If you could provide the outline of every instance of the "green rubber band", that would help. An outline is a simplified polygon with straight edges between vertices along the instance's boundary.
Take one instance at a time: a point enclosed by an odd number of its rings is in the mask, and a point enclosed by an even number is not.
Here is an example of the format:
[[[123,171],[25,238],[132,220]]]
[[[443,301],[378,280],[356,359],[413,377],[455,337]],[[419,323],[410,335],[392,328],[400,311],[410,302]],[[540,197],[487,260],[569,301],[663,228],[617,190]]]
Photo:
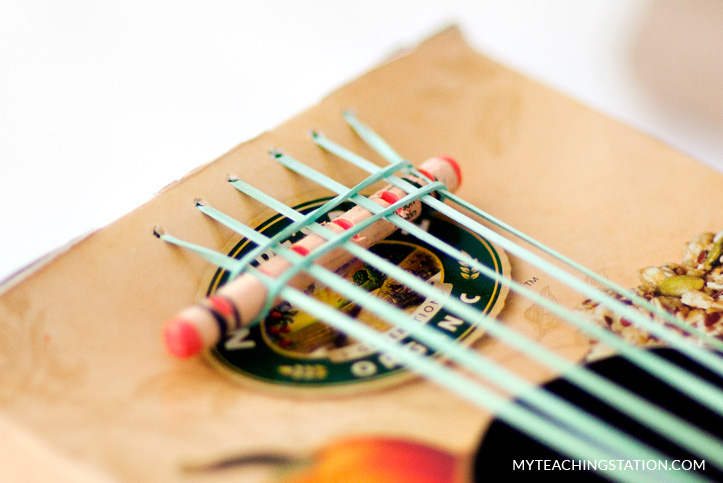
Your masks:
[[[464,207],[487,221],[516,236],[592,279],[597,282],[608,287],[619,295],[629,299],[636,304],[662,318],[667,322],[697,337],[703,342],[717,350],[723,352],[723,342],[708,333],[688,324],[684,323],[668,312],[657,307],[645,299],[625,289],[621,286],[576,262],[501,221],[460,198],[456,195],[445,190],[443,195],[458,205]]]
[[[467,209],[489,222],[532,245],[599,283],[611,289],[619,295],[629,299],[635,303],[684,331],[690,333],[717,350],[723,352],[723,342],[708,333],[681,321],[671,314],[598,274],[496,218],[456,195],[446,190],[440,192],[443,198],[449,199],[458,205]],[[391,163],[402,158],[394,149],[372,130],[358,119],[352,111],[345,111],[344,118],[360,137],[371,147]],[[314,136],[315,142],[325,149],[369,172],[373,172],[377,168],[374,164],[321,136]],[[718,373],[723,376],[723,372]]]
[[[682,446],[697,450],[702,454],[715,462],[723,456],[719,443],[710,438],[701,437],[696,430],[691,431],[684,425],[676,425],[676,416],[669,419],[670,415],[661,410],[657,410],[650,413],[654,420],[672,428],[664,433],[683,436]],[[481,357],[472,352],[460,347],[453,342],[446,339],[441,347],[434,339],[441,337],[430,329],[412,322],[412,327],[404,326],[404,321],[396,323],[411,332],[418,338],[427,342],[429,346],[437,347],[437,351],[447,351],[447,355],[450,359],[455,360],[467,367],[474,368],[479,375],[488,377],[496,375],[490,371],[489,367],[485,367],[470,361],[470,357],[474,360],[475,356]],[[434,296],[438,298],[443,297],[443,293],[401,269],[362,248],[351,243],[347,243],[360,255],[371,258],[371,263],[375,257],[379,263],[377,267],[389,273],[392,277],[397,278],[400,282],[408,284],[412,288],[419,291],[423,295]],[[321,267],[307,267],[310,272],[322,280],[326,277],[331,277],[331,281],[325,281],[336,288],[346,286],[354,292],[350,296],[365,301],[369,297],[376,301],[371,295],[351,285],[343,279],[333,274],[319,276],[315,271],[326,272]],[[537,407],[543,404],[531,399],[529,394],[525,395],[528,390],[523,387],[522,392],[518,386],[515,391],[515,375],[507,374],[504,369],[500,368],[501,374],[491,378],[499,383],[502,383],[504,387],[518,393],[526,400]],[[450,310],[458,315],[467,317],[472,320],[486,317],[458,301],[451,299],[446,302],[450,306]],[[279,283],[277,279],[269,277],[253,268],[254,273],[270,290],[278,287]],[[304,261],[303,257],[287,249],[283,249],[279,255],[286,257],[293,263],[298,264]],[[206,249],[201,249],[193,244],[181,241],[180,245],[193,250],[207,258],[209,253],[216,253]],[[382,302],[380,315],[390,316],[390,307],[392,317],[396,309]],[[319,225],[315,224],[314,228],[325,231],[327,236],[335,237],[335,233]],[[578,425],[573,425],[584,431],[585,426],[596,427],[588,421],[583,421]],[[255,231],[256,235],[253,239],[258,242],[262,242],[268,237]],[[553,408],[551,415],[560,414],[560,408]],[[287,211],[294,212],[299,218],[304,216],[287,207]],[[425,336],[425,331],[432,333],[432,340]],[[164,236],[170,242],[176,241],[173,237]],[[576,411],[572,413],[564,413],[568,419]],[[643,411],[650,411],[651,408],[643,407]],[[542,407],[543,412],[552,410]],[[473,356],[464,356],[469,351]],[[630,415],[630,410],[623,410]],[[610,383],[603,378],[603,382]],[[537,349],[533,342],[533,348]],[[223,255],[215,254],[221,257]]]
[[[375,149],[380,154],[391,163],[397,162],[403,159],[386,141],[361,122],[351,110],[347,110],[342,114],[345,120],[364,141]]]
[[[365,308],[411,334],[422,343],[433,348],[466,369],[490,380],[499,386],[512,392],[550,417],[574,428],[583,434],[587,434],[601,443],[627,455],[636,454],[642,459],[658,460],[666,458],[630,436],[626,435],[571,404],[555,397],[511,372],[479,355],[413,319],[405,312],[361,289],[340,277],[318,266],[312,266],[309,271],[315,278]]]
[[[489,240],[560,280],[589,298],[616,310],[634,323],[644,328],[706,367],[723,377],[723,359],[711,352],[697,346],[691,341],[657,323],[624,304],[577,279],[571,275],[503,237],[432,197],[424,197],[422,201]],[[694,392],[710,408],[723,415],[723,393],[712,385],[695,376],[691,376],[695,387]],[[314,141],[323,143],[322,147],[367,171],[377,169],[373,164],[322,136],[317,136]],[[403,189],[407,187],[405,180],[389,177],[387,181]],[[334,182],[325,177],[324,186],[332,186]],[[685,380],[679,372],[675,378],[685,384]],[[662,364],[673,365],[667,361],[658,358]],[[315,178],[323,175],[314,171]],[[587,326],[594,323],[589,322],[582,325]],[[676,325],[681,325],[681,322],[676,320]],[[644,367],[653,368],[652,364]],[[685,385],[690,389],[691,385]],[[494,273],[493,277],[499,275]]]
[[[629,457],[633,453],[637,459],[666,460],[665,456],[636,441],[637,440],[598,420],[571,404],[525,381],[512,373],[468,349],[462,347],[431,329],[410,319],[406,313],[377,298],[324,268],[314,266],[309,268],[310,273],[322,282],[337,289],[341,288],[340,293],[354,299],[365,308],[391,321],[397,326],[412,333],[415,337],[469,369],[484,377],[490,378],[503,387],[513,390],[517,395],[552,418],[566,426],[571,426],[579,431],[585,438],[585,443],[591,439],[597,443],[597,448],[606,448],[613,453],[608,453],[607,458]],[[279,295],[299,308],[328,322],[324,315],[318,313],[318,306],[325,307],[330,313],[337,314],[335,310],[287,286],[283,286]],[[383,351],[397,357],[402,352],[410,353],[394,342],[389,341],[383,336],[349,318],[351,325],[364,327],[366,334],[360,335],[346,327],[331,323],[345,332],[375,346],[368,334],[373,333],[379,339],[387,341],[389,349]],[[289,297],[289,289],[317,305],[317,310],[310,310],[297,300]],[[270,288],[276,285],[276,280],[258,271],[256,275]],[[290,261],[297,263],[301,257],[286,249],[282,256],[289,256]],[[459,376],[447,368],[445,380]],[[552,426],[553,430],[569,437],[570,433],[562,430],[557,426]],[[467,380],[463,387],[479,387]],[[429,376],[429,370],[423,370],[422,375]],[[428,363],[427,367],[443,367]],[[523,426],[521,430],[529,433],[528,428]]]
[[[564,359],[524,337],[455,300],[448,300],[449,307],[452,312],[471,321],[474,320],[488,332],[505,340],[559,371],[573,383],[590,392],[651,428],[673,439],[683,446],[688,447],[716,461],[723,466],[723,449],[717,439],[704,433],[671,413],[665,411],[602,377]],[[352,243],[343,246],[353,255],[377,268],[423,295],[438,298],[442,293],[378,256]],[[277,201],[273,209],[292,219],[302,215],[285,205]],[[333,232],[317,225],[308,227],[313,231],[326,238],[336,236]],[[557,307],[548,300],[534,294],[539,301]],[[605,336],[616,337],[600,327]],[[429,236],[423,241],[430,242],[433,237]]]
[[[383,352],[391,355],[411,369],[478,406],[492,411],[503,421],[549,446],[563,453],[579,459],[592,460],[619,459],[618,452],[607,448],[598,446],[586,439],[561,429],[549,420],[534,413],[519,405],[497,395],[457,373],[424,357],[402,347],[375,331],[322,303],[317,301],[290,287],[285,287],[280,295],[297,307],[321,319],[352,337],[365,341]],[[708,481],[693,473],[676,474],[674,477],[661,471],[643,472],[632,472],[619,469],[605,472],[605,476],[624,482],[661,481]]]
[[[610,332],[585,319],[554,304],[510,279],[497,273],[460,251],[436,238],[396,215],[392,215],[386,219],[416,237],[434,246],[445,253],[472,266],[485,275],[506,285],[511,289],[553,312],[585,331],[620,351],[621,355],[633,361],[640,367],[659,378],[696,396],[700,402],[723,416],[723,391],[709,383],[652,353],[643,351],[626,343]],[[534,264],[532,260],[546,265],[547,272],[556,277],[570,279],[568,284],[592,298],[606,299],[604,294],[584,284],[565,272],[517,246],[494,232],[490,232],[486,237],[504,248],[511,247],[509,251]],[[714,370],[720,359],[711,353],[695,346],[686,339],[678,340],[675,336],[664,329],[666,340],[695,359]],[[311,168],[294,160],[284,164],[300,173],[306,173],[308,178],[334,192],[343,192],[346,188],[342,184]],[[473,227],[486,228],[430,196],[420,198],[433,208],[475,231]],[[378,212],[379,205],[358,195],[353,201],[371,212]],[[641,319],[640,314],[607,296],[627,318]]]
[[[692,431],[684,425],[676,424],[675,418],[668,420],[669,415],[663,411],[658,410],[650,413],[658,421],[670,421],[669,428],[665,428],[666,424],[663,424],[665,431],[658,432],[675,435],[680,434],[683,438],[684,447],[689,447],[704,455],[708,454],[710,459],[715,460],[720,458],[723,453],[720,449],[720,445],[713,439],[699,434],[694,430]],[[395,278],[423,294],[427,291],[427,295],[433,295],[438,297],[442,294],[415,277],[396,267],[364,249],[351,243],[345,242],[349,249],[358,252],[355,254],[361,258],[377,258],[377,268],[381,268]],[[465,306],[460,301],[449,300],[450,309],[458,315],[466,317],[471,320],[483,318],[484,316]],[[320,270],[320,267],[310,267],[311,262],[303,257],[287,249],[282,249],[280,255],[286,257],[292,263],[298,266],[302,266],[312,273],[316,270]],[[251,240],[257,243],[264,243],[269,238],[243,225],[237,226],[241,233],[247,233],[252,236]],[[293,219],[302,220],[306,217],[278,202],[275,202],[275,208],[283,214]],[[261,272],[256,272],[260,279],[265,277],[266,283],[269,289],[279,291],[285,285],[283,281],[264,276]],[[183,246],[193,249],[198,253],[205,256],[211,253],[223,258],[223,256],[207,249],[199,249],[191,244],[183,242]],[[440,351],[452,351],[450,358],[456,360],[460,357],[456,352],[454,346],[443,347],[437,349]],[[325,231],[326,237],[339,237],[335,233],[314,223],[315,231]],[[491,377],[498,382],[503,381],[512,381],[513,379],[503,371],[501,376]],[[634,417],[647,413],[641,411],[650,411],[650,408],[643,407],[636,412],[623,408],[629,415],[632,411]],[[473,367],[476,365],[463,358],[465,353],[463,349],[459,349],[463,359],[460,362],[465,365]],[[337,277],[330,282],[333,286],[338,287],[340,282],[348,284],[348,283]],[[489,369],[486,370],[478,365],[477,372],[490,377]],[[358,298],[371,297],[370,295],[362,291],[351,296]],[[262,196],[265,202],[276,201],[266,195]],[[382,315],[388,314],[389,307],[384,307]],[[203,206],[207,213],[213,210],[208,207],[201,205],[199,208]],[[532,342],[532,351],[537,351],[538,347]],[[513,386],[505,385],[507,389],[514,390],[514,383]],[[607,387],[602,390],[608,390],[611,388]],[[587,421],[583,424],[591,425]],[[447,340],[448,345],[453,343]],[[225,217],[219,216],[220,220]],[[628,396],[626,395],[623,390],[623,396]],[[399,204],[403,205],[401,199]],[[391,205],[389,209],[395,208]],[[354,287],[358,292],[360,289]],[[558,414],[560,409],[556,408]],[[439,336],[437,333],[432,336]],[[490,333],[495,332],[490,329]],[[376,260],[368,260],[373,262]],[[525,399],[529,400],[529,396]],[[540,406],[537,402],[536,406]]]
[[[681,445],[706,456],[723,467],[723,450],[719,441],[670,413],[661,409],[598,375],[576,365],[543,348],[492,320],[455,300],[448,300],[450,311],[469,320],[474,320],[491,334],[504,339],[566,375],[572,383],[588,391],[656,431],[669,437]],[[438,297],[444,295],[432,287],[363,248],[347,241],[343,246],[358,258],[372,265],[425,296]],[[304,215],[299,213],[264,193],[260,192],[258,199],[293,221],[303,219]],[[335,233],[317,224],[311,224],[308,228],[321,236],[331,240],[339,236]],[[292,253],[292,257],[300,255]]]
[[[269,288],[270,294],[264,307],[254,321],[262,320],[272,307],[273,301],[280,289],[297,274],[319,257],[337,248],[354,236],[381,219],[391,215],[400,208],[420,197],[444,187],[444,183],[438,182],[427,184],[421,189],[414,189],[418,192],[406,196],[385,208],[373,203],[380,209],[377,213],[339,234],[305,256],[300,258],[304,263],[299,264],[295,263],[276,279],[277,283]],[[284,214],[279,202],[268,195],[256,189],[249,189],[248,185],[238,185],[238,189]],[[280,162],[301,169],[305,166],[284,155],[274,157]],[[266,244],[257,233],[249,233],[249,238],[256,243]],[[291,218],[306,225],[306,217],[299,214],[300,218]],[[348,199],[354,201],[358,194],[353,194]],[[282,253],[285,248],[279,246],[277,252]],[[296,257],[300,256],[294,253]]]
[[[351,196],[363,190],[382,179],[410,165],[408,162],[403,161],[391,165],[380,170],[343,194],[337,196],[300,220],[298,220],[275,235],[270,241],[259,246],[252,250],[239,260],[236,269],[230,272],[230,279],[234,279],[244,271],[246,267],[262,253],[276,246],[304,227],[332,210]],[[259,200],[263,199],[266,195],[262,191],[239,179],[228,180],[234,188]],[[236,223],[231,217],[232,222],[226,222],[229,220],[217,218],[220,222],[240,233]],[[249,238],[248,231],[244,229],[243,236]]]
[[[379,311],[378,314],[397,321],[397,325],[404,327],[406,319],[402,316],[403,312],[393,307],[390,315],[390,306],[384,302],[380,301],[357,287],[354,286],[332,273],[318,266],[312,264],[317,257],[339,246],[347,249],[354,255],[361,259],[366,258],[366,262],[372,261],[372,265],[377,267],[382,266],[389,275],[424,295],[423,291],[428,289],[430,294],[436,293],[438,297],[441,292],[422,281],[368,251],[350,242],[349,239],[357,233],[350,231],[354,228],[356,228],[366,222],[370,224],[382,218],[384,218],[416,236],[406,224],[411,225],[412,229],[417,227],[394,213],[399,207],[403,206],[413,200],[418,199],[434,207],[429,199],[439,202],[427,194],[430,192],[435,191],[448,197],[454,196],[445,189],[444,185],[438,182],[435,186],[425,186],[426,190],[421,190],[413,186],[407,182],[398,178],[391,178],[392,174],[397,171],[405,172],[411,169],[411,164],[401,159],[395,162],[398,166],[390,166],[381,170],[378,166],[368,163],[374,167],[374,171],[372,176],[360,184],[367,182],[367,186],[371,184],[370,179],[374,177],[374,183],[382,179],[386,179],[396,186],[410,193],[399,201],[383,210],[377,204],[358,194],[358,192],[353,192],[342,185],[327,178],[322,177],[320,182],[320,174],[290,158],[279,155],[285,165],[303,175],[311,178],[330,189],[338,192],[339,188],[346,190],[346,194],[340,194],[319,209],[308,215],[303,215],[280,203],[267,195],[264,195],[270,203],[273,200],[276,204],[284,207],[284,210],[276,209],[281,213],[293,219],[299,228],[308,228],[329,240],[329,242],[314,250],[308,255],[304,257],[282,246],[278,246],[278,242],[282,241],[282,239],[275,241],[251,229],[216,210],[205,205],[200,205],[199,209],[208,215],[234,229],[238,228],[238,232],[245,236],[256,243],[259,242],[266,245],[266,249],[273,249],[277,254],[286,258],[292,263],[292,268],[283,274],[277,279],[269,277],[255,269],[251,268],[256,276],[263,281],[269,289],[270,293],[282,295],[286,294],[288,290],[294,290],[286,286],[286,281],[301,271],[305,271],[311,274],[324,283],[331,283],[336,288],[340,286],[345,290],[350,288],[352,294],[362,300],[362,305],[373,311]],[[492,374],[491,379],[496,380],[505,387],[514,391],[527,401],[531,398],[538,407],[544,407],[543,411],[549,412],[554,410],[559,413],[561,407],[556,405],[557,403],[545,396],[542,390],[543,395],[537,394],[540,390],[534,386],[530,389],[524,386],[515,385],[517,381],[510,383],[512,386],[506,386],[507,371],[502,368],[496,368],[483,365],[490,362],[471,362],[467,353],[474,353],[462,348],[456,343],[438,334],[431,329],[423,326],[421,331],[424,335],[424,329],[431,332],[426,335],[419,336],[417,332],[418,327],[413,331],[416,338],[433,341],[435,338],[442,337],[445,341],[439,342],[429,343],[430,346],[438,347],[437,351],[442,352],[446,351],[453,354],[449,357],[456,360],[461,358],[460,363],[475,368],[477,373],[488,377]],[[714,461],[717,461],[719,467],[723,458],[723,452],[721,449],[719,441],[697,430],[686,423],[681,424],[671,418],[662,410],[644,400],[638,401],[633,397],[634,406],[637,408],[632,412],[650,411],[650,405],[654,409],[651,417],[645,418],[647,420],[659,418],[666,422],[672,421],[672,424],[660,424],[657,430],[663,434],[682,431],[682,435],[689,444],[684,446],[694,450]],[[348,199],[368,209],[375,214],[369,219],[356,225],[346,232],[339,234],[333,232],[314,222],[326,212],[317,212],[328,205],[332,206],[325,211],[327,212],[346,199]],[[515,342],[510,342],[520,347],[521,340],[525,340],[521,346],[531,345],[532,356],[547,363],[553,367],[560,368],[562,373],[568,376],[574,376],[573,381],[576,378],[585,380],[588,386],[596,386],[598,385],[594,378],[590,379],[589,374],[585,374],[584,369],[569,363],[552,352],[546,355],[547,350],[538,346],[533,342],[525,339],[518,334],[514,333]],[[166,241],[192,250],[212,262],[230,271],[238,268],[238,261],[209,249],[204,248],[178,239],[169,235],[158,236]],[[475,320],[482,326],[482,319],[489,325],[488,329],[491,334],[496,330],[490,330],[489,327],[502,327],[500,324],[488,318],[483,314],[477,312],[458,301],[454,300],[449,300],[450,310],[460,316],[467,310],[466,318]],[[584,419],[586,413],[582,412],[582,416],[576,413],[577,408],[570,409],[565,407],[575,419],[575,423],[571,424],[577,427],[584,423],[589,425],[591,422]],[[601,428],[594,424],[591,426],[601,431],[597,436],[611,438],[618,443],[623,444],[635,444],[626,442],[629,440],[618,440],[619,436],[607,434],[605,428]],[[609,391],[611,383],[613,388],[617,386],[601,377],[601,379],[608,385],[602,385],[594,391],[598,393],[602,390]],[[622,393],[616,393],[614,389],[612,393],[617,395],[613,398],[613,401],[622,397],[629,397],[629,393],[625,395],[625,390],[620,389]],[[483,272],[482,267],[490,271],[489,268],[478,263],[468,263]],[[456,258],[467,262],[474,262],[473,259],[462,256],[456,256]],[[582,373],[564,366],[565,364],[570,365],[575,368],[582,371]],[[500,276],[495,271],[493,276],[489,277],[495,279]],[[315,141],[324,140],[315,134]],[[653,453],[649,459],[659,459]],[[397,273],[401,279],[394,275],[395,270],[403,273]],[[398,345],[394,350],[404,351]],[[630,446],[628,449],[639,449],[638,445],[634,447]],[[613,335],[601,328],[594,326],[610,335]],[[369,225],[365,225],[357,231],[360,231]],[[505,338],[509,341],[509,335],[500,338]],[[270,295],[268,303],[274,298]],[[650,420],[648,423],[642,422],[650,427]],[[374,332],[377,336],[382,337],[379,333]],[[420,173],[419,177],[427,178]],[[445,204],[439,203],[443,206],[449,209]],[[704,452],[711,453],[708,457]],[[359,293],[353,292],[356,290],[362,291]],[[545,298],[543,302],[550,303]],[[259,238],[252,234],[260,235]],[[438,246],[441,251],[446,251]],[[372,205],[365,206],[370,202]],[[395,312],[396,311],[402,312],[402,314]],[[564,417],[567,419],[567,412]],[[583,419],[576,419],[581,416]],[[690,480],[693,481],[703,481],[701,480]],[[294,216],[289,216],[293,212]],[[385,268],[385,264],[390,265]],[[545,303],[540,304],[544,307]],[[435,242],[431,244],[436,246]],[[375,257],[380,260],[374,260]],[[332,238],[328,238],[330,234]],[[564,311],[567,309],[559,309]],[[347,288],[345,284],[349,285]]]
[[[166,234],[159,234],[158,237],[165,242],[171,244],[187,249],[196,253],[212,263],[227,270],[229,270],[235,267],[235,260],[213,250],[179,239],[174,236]]]

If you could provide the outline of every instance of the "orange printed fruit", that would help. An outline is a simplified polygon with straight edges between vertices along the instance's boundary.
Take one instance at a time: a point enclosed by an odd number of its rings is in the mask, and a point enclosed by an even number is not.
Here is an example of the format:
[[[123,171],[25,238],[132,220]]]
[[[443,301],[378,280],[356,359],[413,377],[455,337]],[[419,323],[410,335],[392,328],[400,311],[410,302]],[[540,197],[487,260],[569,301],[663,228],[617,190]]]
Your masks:
[[[339,440],[323,448],[314,455],[311,465],[301,472],[290,476],[282,483],[458,483],[458,458],[453,454],[431,446],[406,440],[389,438],[366,438],[358,437]]]

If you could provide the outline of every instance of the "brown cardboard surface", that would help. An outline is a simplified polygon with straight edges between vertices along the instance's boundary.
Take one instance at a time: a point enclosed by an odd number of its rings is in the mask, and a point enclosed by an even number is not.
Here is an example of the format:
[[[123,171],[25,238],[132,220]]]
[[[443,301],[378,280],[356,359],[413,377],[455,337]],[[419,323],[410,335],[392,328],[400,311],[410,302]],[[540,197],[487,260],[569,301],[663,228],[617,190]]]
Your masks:
[[[184,459],[268,448],[311,449],[340,434],[363,433],[395,434],[422,438],[462,452],[471,450],[490,416],[431,384],[418,381],[382,391],[346,397],[300,399],[241,388],[218,374],[203,360],[177,361],[165,355],[159,329],[179,309],[194,302],[208,264],[194,255],[170,248],[151,235],[156,224],[179,237],[220,249],[233,235],[198,212],[192,202],[198,197],[245,222],[264,210],[224,185],[227,174],[236,174],[280,200],[290,201],[321,190],[269,160],[266,151],[276,147],[351,186],[364,175],[313,145],[307,134],[313,128],[370,159],[380,160],[341,120],[342,109],[351,108],[408,159],[418,163],[437,152],[458,158],[465,178],[458,194],[467,200],[587,266],[626,286],[636,285],[635,268],[679,259],[685,242],[699,232],[723,227],[723,176],[655,140],[502,67],[468,48],[457,29],[448,29],[424,43],[412,53],[385,64],[331,94],[318,105],[188,175],[132,213],[88,237],[5,292],[0,299],[0,414],[14,426],[9,436],[26,460],[0,449],[0,468],[17,478],[48,449],[58,456],[46,464],[50,475],[82,466],[89,474],[130,481],[192,481],[202,478],[184,475],[178,467]],[[583,337],[511,294],[500,317],[510,326],[577,360],[587,348]],[[536,269],[511,258],[512,274],[517,281],[535,280],[533,288],[567,306],[575,306],[581,298]],[[552,374],[497,341],[484,339],[477,349],[537,382]],[[231,471],[205,477],[206,481],[265,481],[263,472]]]

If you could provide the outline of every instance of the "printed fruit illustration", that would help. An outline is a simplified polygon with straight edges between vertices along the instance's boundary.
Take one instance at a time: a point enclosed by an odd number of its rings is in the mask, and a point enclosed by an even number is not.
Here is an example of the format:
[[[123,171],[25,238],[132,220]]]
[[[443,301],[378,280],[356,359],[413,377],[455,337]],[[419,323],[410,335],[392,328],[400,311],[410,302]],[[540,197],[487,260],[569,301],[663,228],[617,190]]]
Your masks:
[[[471,459],[467,456],[462,456],[422,443],[390,437],[359,436],[335,440],[312,454],[290,455],[286,453],[268,452],[239,454],[216,460],[184,463],[183,469],[188,472],[203,472],[218,471],[241,466],[266,466],[278,477],[272,480],[276,483],[470,483]]]
[[[388,438],[358,437],[338,440],[323,448],[312,456],[310,465],[296,473],[290,475],[279,483],[454,483],[459,476],[458,460],[454,454],[428,445],[400,439]]]

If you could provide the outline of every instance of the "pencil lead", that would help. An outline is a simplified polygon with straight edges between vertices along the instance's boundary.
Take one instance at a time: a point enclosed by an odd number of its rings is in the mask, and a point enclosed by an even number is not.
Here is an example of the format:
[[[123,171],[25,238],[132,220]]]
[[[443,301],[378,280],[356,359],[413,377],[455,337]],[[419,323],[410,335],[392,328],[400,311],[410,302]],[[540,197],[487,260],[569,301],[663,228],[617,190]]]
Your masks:
[[[162,235],[166,234],[165,233],[164,230],[159,226],[161,225],[156,225],[153,229],[153,235],[156,237],[160,239]]]
[[[195,206],[206,206],[207,204],[204,199],[199,198],[195,198],[194,201]]]
[[[240,180],[240,179],[241,178],[236,175],[235,175],[232,174],[227,176],[227,180],[228,182],[232,182]]]

